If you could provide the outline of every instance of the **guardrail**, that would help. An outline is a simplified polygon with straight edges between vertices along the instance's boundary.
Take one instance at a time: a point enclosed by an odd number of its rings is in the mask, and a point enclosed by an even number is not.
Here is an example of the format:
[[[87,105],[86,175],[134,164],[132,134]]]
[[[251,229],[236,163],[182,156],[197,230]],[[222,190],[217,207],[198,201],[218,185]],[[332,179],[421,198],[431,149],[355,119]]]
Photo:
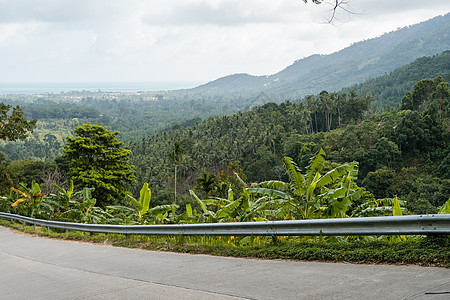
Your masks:
[[[71,223],[36,219],[8,213],[0,213],[0,217],[15,220],[22,221],[24,225],[28,223],[52,228],[99,233],[114,233],[138,235],[206,235],[239,236],[301,236],[332,235],[336,236],[359,235],[443,235],[450,234],[450,215],[422,215],[352,218],[324,219],[281,221],[249,222],[223,223],[184,224],[162,225],[116,225]]]

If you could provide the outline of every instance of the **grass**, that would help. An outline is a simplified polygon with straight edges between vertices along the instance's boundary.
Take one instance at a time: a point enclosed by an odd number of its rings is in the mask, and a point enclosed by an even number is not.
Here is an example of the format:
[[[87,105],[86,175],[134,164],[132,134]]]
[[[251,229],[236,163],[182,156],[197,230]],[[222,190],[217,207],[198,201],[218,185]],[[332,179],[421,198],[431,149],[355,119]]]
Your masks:
[[[52,238],[107,244],[120,247],[135,248],[156,251],[169,251],[173,252],[238,257],[268,259],[286,259],[308,261],[339,262],[389,264],[410,264],[450,268],[450,236],[411,236],[404,239],[397,237],[350,237],[346,238],[332,237],[258,237],[202,236],[142,236],[115,234],[92,234],[76,231],[65,232],[60,230],[53,229],[49,231],[42,227],[24,226],[19,222],[11,222],[7,220],[0,219],[0,225],[10,227],[31,234]]]

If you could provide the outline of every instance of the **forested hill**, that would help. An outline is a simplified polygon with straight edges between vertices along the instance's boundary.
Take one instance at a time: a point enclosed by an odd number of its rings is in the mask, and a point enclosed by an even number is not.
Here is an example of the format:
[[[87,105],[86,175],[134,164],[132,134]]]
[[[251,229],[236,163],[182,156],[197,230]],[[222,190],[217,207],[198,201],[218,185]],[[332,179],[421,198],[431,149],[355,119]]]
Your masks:
[[[297,61],[292,65],[277,73],[269,76],[253,76],[246,74],[236,74],[221,78],[191,90],[192,93],[201,93],[213,95],[221,95],[225,93],[229,96],[239,95],[248,100],[263,91],[274,101],[279,103],[287,99],[297,99],[310,94],[316,94],[323,90],[336,91],[344,87],[360,83],[370,78],[375,78],[411,62],[420,57],[434,55],[450,49],[450,14],[443,15],[424,22],[385,34],[379,37],[359,42],[331,55],[314,55]]]
[[[435,55],[431,57],[422,57],[417,59],[413,62],[397,69],[385,75],[365,81],[364,83],[358,84],[342,89],[340,93],[349,93],[353,91],[360,95],[365,95],[369,93],[373,96],[373,107],[380,108],[396,107],[400,105],[402,99],[415,83],[423,78],[427,78],[431,79],[440,76],[446,79],[450,79],[450,49],[440,54]]]
[[[195,187],[195,179],[207,172],[227,180],[235,179],[234,171],[246,176],[249,182],[285,179],[283,156],[292,157],[303,170],[310,162],[310,158],[322,147],[325,151],[328,159],[334,163],[357,161],[360,163],[359,183],[368,189],[378,198],[397,196],[411,201],[411,209],[416,213],[437,211],[437,207],[443,204],[450,195],[450,156],[448,146],[449,136],[448,101],[448,84],[441,76],[432,80],[422,80],[410,88],[411,92],[402,105],[406,109],[402,111],[388,111],[376,114],[368,110],[372,97],[323,92],[317,97],[308,97],[304,103],[286,101],[280,104],[268,103],[234,115],[211,118],[185,129],[177,128],[146,138],[128,145],[132,152],[132,162],[136,167],[138,186],[147,181],[154,187],[155,195],[165,190],[167,195],[173,194],[174,165],[177,165],[178,192],[182,194]]]

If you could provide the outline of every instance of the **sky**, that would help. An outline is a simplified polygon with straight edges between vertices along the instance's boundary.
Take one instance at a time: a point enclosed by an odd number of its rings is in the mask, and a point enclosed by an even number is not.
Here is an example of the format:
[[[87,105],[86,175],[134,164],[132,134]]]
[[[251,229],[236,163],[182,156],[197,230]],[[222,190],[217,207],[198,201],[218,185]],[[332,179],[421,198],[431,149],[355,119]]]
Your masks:
[[[81,0],[0,0],[0,82],[6,83],[17,82],[182,82],[205,83],[226,75],[241,73],[256,75],[269,75],[280,71],[297,60],[315,54],[329,54],[349,46],[353,43],[370,38],[450,12],[450,1],[446,0],[346,0],[352,15],[340,9],[331,25],[328,21],[331,15],[331,6],[325,3],[319,5],[299,0]]]

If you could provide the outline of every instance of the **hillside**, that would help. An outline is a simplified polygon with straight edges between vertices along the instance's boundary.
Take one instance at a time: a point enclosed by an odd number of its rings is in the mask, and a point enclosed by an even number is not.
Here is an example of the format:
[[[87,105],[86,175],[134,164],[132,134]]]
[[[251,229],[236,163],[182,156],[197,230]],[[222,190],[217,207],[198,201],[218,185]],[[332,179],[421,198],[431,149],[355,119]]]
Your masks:
[[[271,102],[280,103],[287,99],[296,100],[304,98],[306,94],[317,94],[323,90],[330,92],[339,90],[348,94],[354,88],[359,96],[371,93],[374,97],[373,106],[377,108],[397,106],[406,91],[411,90],[414,83],[423,78],[433,78],[440,75],[447,80],[449,69],[450,29],[450,13],[422,23],[401,29],[384,35],[378,38],[362,41],[340,51],[329,55],[314,55],[300,60],[276,74],[268,76],[253,76],[246,74],[238,74],[221,78],[202,86],[189,90],[158,92],[115,93],[109,92],[75,92],[41,95],[8,95],[0,100],[6,104],[22,106],[27,119],[38,118],[37,129],[26,142],[2,143],[0,149],[8,160],[23,159],[27,158],[51,160],[58,154],[66,136],[70,134],[76,125],[88,122],[101,124],[115,131],[120,131],[123,141],[134,141],[179,126],[183,128],[212,116],[229,115],[238,111],[247,111],[256,106]]]
[[[77,93],[71,96],[67,93],[63,95],[54,94],[48,95],[44,98],[16,100],[1,99],[4,103],[14,105],[21,105],[28,119],[38,118],[36,130],[31,137],[24,142],[6,143],[0,143],[0,149],[7,159],[15,160],[29,158],[51,160],[58,156],[66,136],[71,134],[76,125],[88,122],[101,124],[121,133],[121,139],[125,141],[135,141],[162,131],[166,131],[175,126],[183,128],[194,125],[198,122],[212,116],[231,114],[239,110],[246,111],[273,101],[265,92],[261,92],[250,100],[245,101],[243,97],[228,100],[224,97],[209,97],[191,100],[178,97],[170,99],[157,99],[150,101],[143,98],[144,95],[111,94],[98,92],[78,95]],[[415,83],[421,79],[441,76],[446,79],[450,76],[450,51],[446,51],[440,54],[429,57],[422,57],[387,74],[341,90],[340,92],[349,95],[355,90],[357,95],[365,95],[369,93],[374,97],[371,106],[378,109],[398,107],[406,92],[412,89]],[[249,76],[244,74],[235,78],[237,83],[241,80],[246,80]]]
[[[450,50],[430,57],[422,57],[417,59],[411,63],[396,69],[388,74],[368,80],[360,84],[353,85],[349,87],[342,89],[340,93],[349,93],[354,90],[358,95],[365,95],[369,93],[373,96],[373,106],[376,108],[391,108],[399,105],[406,92],[410,90],[413,85],[418,81],[424,78],[431,79],[440,76],[446,79],[450,78]]]
[[[369,110],[370,97],[323,92],[317,97],[311,97],[304,103],[286,101],[280,104],[268,103],[234,115],[211,118],[184,129],[176,128],[128,145],[133,153],[131,161],[136,167],[138,181],[145,180],[155,187],[155,193],[164,192],[166,196],[172,193],[174,163],[169,154],[177,151],[180,156],[178,163],[178,193],[185,194],[196,185],[195,179],[207,172],[222,178],[228,173],[228,180],[235,178],[232,171],[237,171],[247,177],[248,182],[259,182],[267,180],[286,180],[283,165],[283,156],[293,157],[302,171],[310,164],[310,158],[322,147],[332,163],[359,162],[358,183],[368,189],[377,198],[392,197],[396,195],[404,200],[409,199],[411,208],[417,213],[435,211],[449,196],[448,185],[449,181],[448,166],[450,162],[448,120],[448,95],[436,92],[445,88],[448,94],[448,83],[440,76],[428,82],[429,88],[425,95],[415,87],[423,85],[423,79],[408,89],[420,94],[413,94],[417,109],[376,113]]]
[[[236,74],[220,78],[191,90],[192,93],[200,93],[214,95],[228,94],[230,96],[241,95],[247,100],[256,97],[262,90],[274,101],[279,102],[289,99],[297,99],[310,94],[316,94],[323,90],[336,91],[344,87],[360,83],[370,78],[374,78],[392,71],[397,68],[409,63],[420,57],[434,55],[450,49],[450,13],[418,24],[385,34],[379,37],[356,43],[340,51],[327,55],[313,55],[297,61],[276,74],[265,76],[253,76],[246,74]]]

